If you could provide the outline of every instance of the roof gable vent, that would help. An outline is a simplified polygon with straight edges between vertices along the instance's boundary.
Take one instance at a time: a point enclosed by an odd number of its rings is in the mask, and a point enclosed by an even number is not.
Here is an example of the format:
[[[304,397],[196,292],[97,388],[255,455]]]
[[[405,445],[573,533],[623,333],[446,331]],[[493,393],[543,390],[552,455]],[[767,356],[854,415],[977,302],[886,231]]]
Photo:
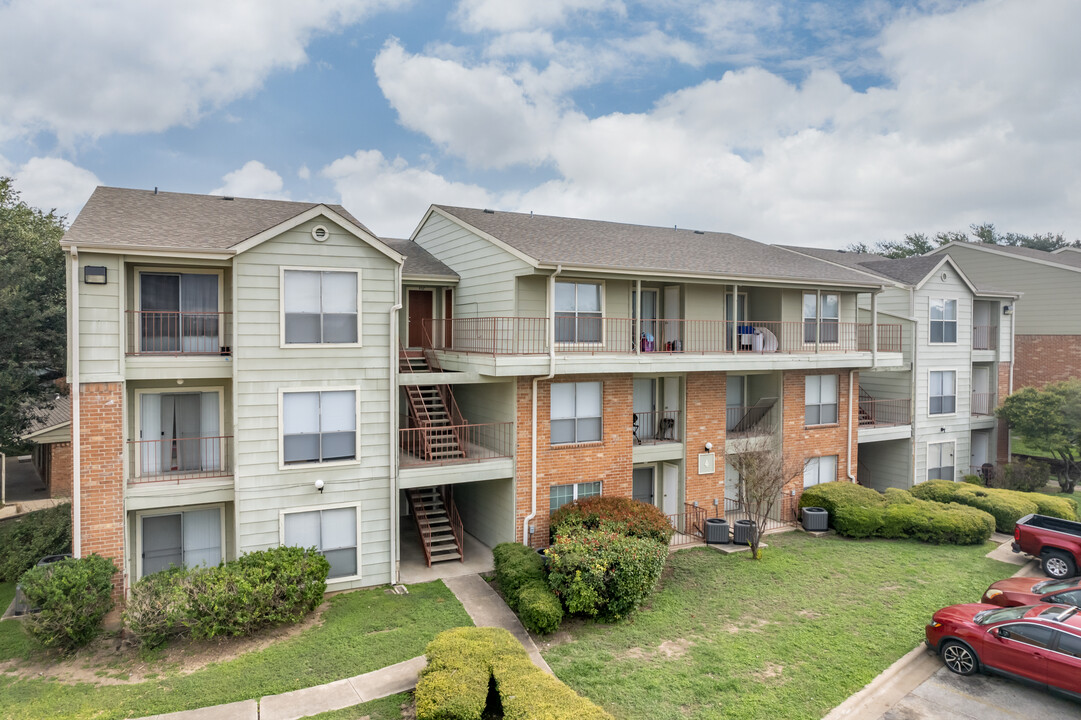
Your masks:
[[[324,242],[329,236],[329,232],[325,226],[321,225],[318,225],[312,228],[311,233],[314,240],[318,242]]]

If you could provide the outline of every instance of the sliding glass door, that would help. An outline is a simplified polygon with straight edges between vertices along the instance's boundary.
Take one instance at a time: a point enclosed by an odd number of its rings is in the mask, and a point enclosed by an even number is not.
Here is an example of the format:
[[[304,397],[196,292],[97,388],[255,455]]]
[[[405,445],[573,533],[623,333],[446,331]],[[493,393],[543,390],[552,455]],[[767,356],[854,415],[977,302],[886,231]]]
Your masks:
[[[143,393],[140,397],[140,436],[139,475],[146,476],[175,473],[221,470],[222,454],[220,423],[220,395],[217,391],[183,393]]]
[[[219,294],[219,278],[218,274],[168,273],[140,273],[139,293],[140,297],[139,330],[141,353],[217,353],[220,349]]]

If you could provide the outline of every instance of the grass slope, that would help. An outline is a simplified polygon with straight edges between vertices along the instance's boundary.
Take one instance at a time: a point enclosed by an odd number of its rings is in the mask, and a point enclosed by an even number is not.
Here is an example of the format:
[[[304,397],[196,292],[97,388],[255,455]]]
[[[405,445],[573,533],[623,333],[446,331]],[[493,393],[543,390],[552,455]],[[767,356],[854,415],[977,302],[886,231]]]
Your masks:
[[[349,707],[341,710],[328,712],[310,716],[305,720],[359,720],[365,718],[369,720],[400,720],[403,716],[401,705],[413,702],[413,697],[411,693],[402,693],[394,695]]]
[[[555,645],[543,654],[559,678],[621,719],[720,718],[820,718],[923,640],[924,626],[934,610],[949,604],[976,601],[990,582],[1011,575],[1017,568],[983,557],[994,545],[971,547],[935,546],[906,541],[852,541],[833,536],[817,539],[795,532],[771,536],[762,560],[753,563],[746,554],[724,555],[705,548],[673,554],[660,587],[648,606],[621,625],[570,624],[571,642]]]
[[[0,662],[28,657],[31,651],[31,643],[22,628],[21,622],[17,620],[8,620],[0,623]],[[13,600],[15,593],[15,583],[0,583],[0,616],[4,613]]]
[[[409,595],[401,596],[386,593],[381,587],[333,596],[322,624],[266,649],[207,667],[187,675],[166,673],[162,678],[137,684],[104,686],[70,685],[54,681],[0,675],[0,706],[8,718],[95,718],[101,720],[157,714],[220,704],[313,686],[374,670],[422,654],[427,643],[440,631],[473,623],[458,601],[441,582],[411,586]]]

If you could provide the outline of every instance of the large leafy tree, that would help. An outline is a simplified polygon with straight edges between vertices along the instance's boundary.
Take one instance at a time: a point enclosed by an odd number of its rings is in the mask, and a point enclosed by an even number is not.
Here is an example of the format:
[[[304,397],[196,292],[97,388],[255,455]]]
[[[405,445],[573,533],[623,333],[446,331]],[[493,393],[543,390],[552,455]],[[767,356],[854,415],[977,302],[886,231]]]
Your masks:
[[[1049,251],[1055,250],[1066,246],[1081,247],[1081,240],[1067,242],[1062,235],[1053,233],[1027,235],[1012,233],[999,233],[991,223],[971,224],[969,232],[957,231],[938,232],[933,237],[922,233],[907,234],[902,241],[880,241],[871,246],[864,243],[854,243],[847,248],[850,252],[873,253],[896,259],[925,254],[950,242],[968,242],[1020,247]]]
[[[1013,432],[1021,437],[1028,446],[1052,454],[1060,460],[1061,465],[1057,468],[1058,482],[1063,492],[1073,493],[1081,474],[1081,380],[1071,380],[1047,385],[1041,388],[1026,387],[1008,397],[997,411],[998,417],[1006,421]]]
[[[10,178],[0,176],[0,249],[4,255],[0,267],[0,448],[10,450],[19,447],[19,438],[34,420],[48,409],[56,390],[50,380],[63,374],[66,357],[65,284],[64,258],[59,243],[64,231],[64,217],[32,207],[22,201]]]

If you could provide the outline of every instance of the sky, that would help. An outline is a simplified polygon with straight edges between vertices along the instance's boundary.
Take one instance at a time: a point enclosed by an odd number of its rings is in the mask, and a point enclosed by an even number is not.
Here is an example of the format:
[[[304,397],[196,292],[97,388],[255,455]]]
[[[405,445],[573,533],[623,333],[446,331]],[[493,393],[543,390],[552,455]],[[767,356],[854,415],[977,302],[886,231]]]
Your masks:
[[[1081,234],[1081,3],[1076,0],[839,0],[777,2],[772,0],[442,0],[216,0],[154,1],[0,0],[0,175],[11,176],[26,202],[74,218],[96,185],[341,203],[379,236],[408,238],[431,203],[729,232],[764,242],[839,247],[992,222],[1000,232]]]

